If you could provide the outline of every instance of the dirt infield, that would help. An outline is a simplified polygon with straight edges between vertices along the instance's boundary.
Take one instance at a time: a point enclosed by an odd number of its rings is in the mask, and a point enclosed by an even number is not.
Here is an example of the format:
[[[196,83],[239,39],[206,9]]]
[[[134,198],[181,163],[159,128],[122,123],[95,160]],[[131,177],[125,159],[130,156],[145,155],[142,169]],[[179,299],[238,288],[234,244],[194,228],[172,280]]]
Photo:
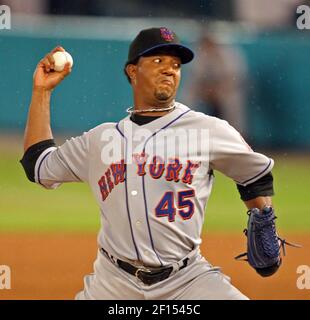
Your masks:
[[[83,286],[83,275],[92,272],[92,264],[96,254],[96,234],[69,234],[64,234],[35,235],[25,234],[12,234],[0,235],[0,265],[8,265],[11,270],[11,290],[0,289],[0,300],[5,299],[73,299],[75,295]],[[295,284],[299,275],[296,272],[298,265],[310,265],[310,235],[290,235],[288,238],[303,245],[301,249],[288,248],[284,264],[276,275],[270,278],[261,278],[245,263],[234,261],[232,257],[244,251],[245,240],[242,235],[231,235],[209,234],[203,238],[202,252],[212,264],[221,266],[224,273],[230,276],[234,285],[252,299],[310,299],[310,289],[299,290]]]

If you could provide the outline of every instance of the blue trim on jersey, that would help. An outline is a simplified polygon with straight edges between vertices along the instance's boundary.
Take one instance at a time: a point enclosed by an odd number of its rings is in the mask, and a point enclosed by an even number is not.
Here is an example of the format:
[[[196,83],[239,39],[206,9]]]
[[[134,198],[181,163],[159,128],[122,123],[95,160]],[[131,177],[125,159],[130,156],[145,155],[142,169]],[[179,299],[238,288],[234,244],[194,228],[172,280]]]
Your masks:
[[[145,209],[146,218],[149,234],[152,247],[152,248],[156,255],[161,265],[162,267],[163,265],[163,264],[158,254],[155,249],[154,243],[152,235],[149,221],[147,203],[146,199],[145,184],[145,176],[142,176],[142,181],[143,193]],[[174,122],[187,113],[192,110],[188,109],[190,110],[188,110],[184,112],[173,120],[171,121],[163,127],[154,133],[145,141],[143,149],[143,152],[145,152],[145,149],[147,142],[159,132],[162,130],[166,129],[169,126]]]
[[[267,167],[258,174],[251,178],[241,183],[244,184],[256,178],[262,174],[266,171],[267,171],[271,164],[271,159],[269,159],[269,163],[268,163]]]
[[[130,227],[131,234],[137,257],[137,260],[143,260],[139,258],[141,257],[140,256],[135,240],[133,232],[132,224],[130,214],[128,202],[128,197],[127,178],[127,139],[123,133],[121,131],[119,127],[119,123],[117,123],[116,126],[117,131],[119,132],[124,139],[125,141],[126,146],[125,163],[125,180],[124,178],[126,193],[125,191],[126,197],[126,205],[127,211]]]
[[[40,169],[43,162],[46,157],[53,151],[55,150],[52,150],[48,152],[42,159],[38,167],[38,179],[39,185],[40,183],[43,187],[44,186],[41,182],[40,177]]]

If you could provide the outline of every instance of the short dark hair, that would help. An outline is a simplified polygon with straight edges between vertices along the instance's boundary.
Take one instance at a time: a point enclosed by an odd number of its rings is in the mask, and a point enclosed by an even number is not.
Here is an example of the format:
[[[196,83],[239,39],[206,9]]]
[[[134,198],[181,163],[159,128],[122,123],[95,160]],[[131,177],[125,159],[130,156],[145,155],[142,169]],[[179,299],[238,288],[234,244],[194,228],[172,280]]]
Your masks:
[[[138,57],[138,58],[132,61],[128,61],[125,65],[123,70],[125,75],[126,76],[129,83],[131,84],[131,79],[127,73],[126,69],[129,64],[137,65],[135,64],[137,64],[140,57]]]

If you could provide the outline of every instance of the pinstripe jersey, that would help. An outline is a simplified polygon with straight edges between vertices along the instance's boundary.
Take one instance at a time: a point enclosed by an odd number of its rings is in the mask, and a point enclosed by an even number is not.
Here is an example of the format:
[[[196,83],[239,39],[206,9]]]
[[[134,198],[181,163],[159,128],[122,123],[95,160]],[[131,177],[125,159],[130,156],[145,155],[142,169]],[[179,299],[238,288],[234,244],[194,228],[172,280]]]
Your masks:
[[[37,160],[35,168],[35,181],[46,188],[52,189],[58,187],[61,183],[82,181],[89,184],[100,208],[101,227],[98,237],[98,244],[116,258],[130,262],[139,261],[147,266],[163,266],[181,259],[200,245],[206,207],[212,188],[214,170],[220,171],[237,183],[245,186],[254,182],[272,170],[273,160],[260,153],[255,152],[248,146],[239,133],[225,121],[195,111],[176,101],[175,110],[149,123],[140,126],[133,122],[128,116],[117,123],[104,123],[78,137],[66,141],[63,145],[46,149]]]

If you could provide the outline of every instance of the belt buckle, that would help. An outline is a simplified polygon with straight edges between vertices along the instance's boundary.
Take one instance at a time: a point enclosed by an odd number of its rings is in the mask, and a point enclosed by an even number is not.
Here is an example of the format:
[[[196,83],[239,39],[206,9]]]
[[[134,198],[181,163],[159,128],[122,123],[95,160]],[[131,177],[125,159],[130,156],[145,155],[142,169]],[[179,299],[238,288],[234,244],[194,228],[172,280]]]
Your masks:
[[[135,273],[135,277],[139,280],[142,281],[139,277],[139,272],[142,272],[151,273],[151,270],[148,269],[144,267],[141,267],[137,268],[137,269]]]

